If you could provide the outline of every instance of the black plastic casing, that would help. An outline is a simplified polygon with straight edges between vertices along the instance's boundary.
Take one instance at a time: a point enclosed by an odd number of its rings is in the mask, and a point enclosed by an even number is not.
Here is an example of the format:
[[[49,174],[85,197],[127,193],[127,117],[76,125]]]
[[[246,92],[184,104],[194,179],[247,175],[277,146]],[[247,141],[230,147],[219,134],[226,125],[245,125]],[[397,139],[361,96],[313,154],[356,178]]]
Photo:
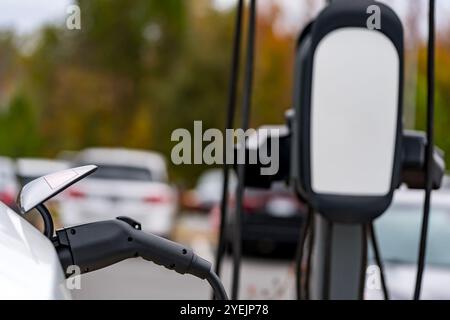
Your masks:
[[[403,138],[403,159],[402,182],[412,189],[426,189],[426,151],[428,143],[426,135],[424,132],[412,131],[405,131]],[[443,178],[445,174],[445,168],[444,153],[441,149],[434,147],[431,176],[432,186],[433,191],[441,188]]]
[[[296,190],[315,210],[331,221],[342,223],[363,223],[371,221],[381,215],[390,205],[394,191],[400,183],[401,170],[402,132],[402,120],[404,56],[403,29],[400,19],[389,7],[379,2],[368,0],[335,0],[306,28],[299,39],[296,58],[294,92],[293,102],[295,113],[295,119],[293,127],[291,170]],[[372,32],[380,32],[387,36],[393,43],[400,58],[398,115],[392,178],[390,191],[382,196],[362,196],[323,194],[314,192],[311,186],[311,161],[310,136],[311,100],[313,69],[315,51],[323,38],[331,32],[341,28],[352,27],[367,28],[367,8],[371,5],[378,5],[381,10],[381,29]]]
[[[139,224],[128,218],[119,218],[115,220],[103,221],[81,225],[57,231],[57,236],[54,241],[64,272],[70,264],[80,267],[82,274],[103,268],[129,258],[139,257],[183,274],[189,273],[202,279],[206,278],[211,269],[211,263],[195,255],[191,249],[169,240],[142,231]]]
[[[259,155],[259,149],[254,149],[250,150],[246,145],[245,154],[245,159],[250,159],[250,153],[253,152],[256,159],[257,159],[256,164],[245,163],[245,168],[244,185],[247,187],[252,187],[256,188],[269,189],[274,181],[278,181],[287,180],[290,175],[290,154],[291,136],[289,127],[285,125],[285,133],[275,137],[271,136],[267,136],[265,140],[261,143],[266,145],[267,150],[271,150],[271,145],[275,139],[277,139],[279,148],[276,152],[279,152],[279,165],[278,172],[274,175],[265,175],[261,174],[261,169],[268,166],[261,163]],[[238,150],[235,146],[234,153],[235,151],[235,159],[238,159]],[[234,170],[237,172],[238,163],[234,164]]]

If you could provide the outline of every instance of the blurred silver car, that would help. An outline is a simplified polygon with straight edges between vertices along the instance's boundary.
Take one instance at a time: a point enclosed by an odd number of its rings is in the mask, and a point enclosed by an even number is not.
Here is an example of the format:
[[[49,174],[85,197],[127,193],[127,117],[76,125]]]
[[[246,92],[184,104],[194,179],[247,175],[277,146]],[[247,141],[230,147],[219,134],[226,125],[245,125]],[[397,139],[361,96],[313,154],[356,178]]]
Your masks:
[[[10,159],[6,157],[0,157],[0,201],[12,208],[16,207],[15,206],[15,202],[18,192],[19,186],[18,182],[16,178],[15,167],[14,162]]]
[[[183,200],[184,207],[197,212],[202,212],[209,213],[211,209],[220,204],[223,191],[223,169],[208,169],[203,172],[198,179],[195,188],[195,189],[187,191]],[[233,171],[230,171],[229,178],[229,194],[233,194],[234,191],[237,185],[237,178]]]
[[[140,222],[144,230],[163,236],[168,236],[172,230],[178,203],[176,191],[168,183],[168,177],[165,159],[159,153],[138,150],[111,148],[90,148],[79,153],[74,160],[74,166],[94,164],[99,166],[98,170],[92,175],[76,184],[66,192],[61,208],[61,218],[64,225],[71,225],[114,218],[121,216],[128,216]]]
[[[392,206],[376,223],[376,231],[385,268],[387,284],[392,299],[410,300],[413,296],[417,267],[420,233],[421,229],[424,192],[403,189],[396,192]],[[428,236],[427,255],[421,298],[437,300],[450,299],[450,190],[441,190],[433,193]],[[378,299],[382,297],[380,290],[372,290],[368,288],[365,295],[369,299]]]

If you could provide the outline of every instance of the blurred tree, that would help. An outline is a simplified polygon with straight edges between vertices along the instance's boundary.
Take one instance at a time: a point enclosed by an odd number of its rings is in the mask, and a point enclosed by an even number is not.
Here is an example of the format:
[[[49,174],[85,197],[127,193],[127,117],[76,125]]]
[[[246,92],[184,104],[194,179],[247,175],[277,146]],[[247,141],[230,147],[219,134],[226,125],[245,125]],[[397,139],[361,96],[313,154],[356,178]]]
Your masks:
[[[40,136],[38,128],[38,120],[33,107],[29,99],[21,91],[15,94],[7,108],[5,108],[9,111],[0,113],[0,126],[2,133],[0,136],[0,154],[1,154],[13,157],[26,156],[32,156],[38,154],[40,150]]]
[[[408,30],[405,34],[405,82],[404,105],[404,126],[409,129],[414,128],[416,120],[416,101],[418,81],[418,51],[421,44],[420,24],[423,11],[423,1],[415,1],[414,3],[410,2],[407,4],[406,17],[404,21],[404,30]]]
[[[76,149],[89,145],[129,145],[130,131],[134,132],[131,136],[136,136],[133,120],[139,111],[142,116],[142,109],[148,108],[147,91],[153,91],[143,85],[145,76],[149,74],[156,78],[161,74],[179,52],[183,42],[185,4],[182,0],[158,1],[140,0],[132,1],[120,0],[116,1],[104,0],[87,1],[78,0],[82,14],[82,31],[71,31],[61,28],[49,27],[43,30],[40,44],[34,54],[26,61],[30,71],[30,86],[39,104],[41,112],[45,114],[42,124],[45,137],[53,143],[46,145],[54,152],[65,148]],[[140,146],[148,148],[153,135],[149,132],[142,132],[142,136],[149,138],[140,140]],[[149,55],[157,59],[145,60]],[[160,38],[154,37],[159,30]]]
[[[88,0],[79,0],[82,16],[82,31],[69,31],[62,28],[48,27],[43,30],[40,43],[34,54],[25,60],[29,73],[28,85],[39,107],[46,152],[55,154],[64,149],[76,150],[91,145],[135,147],[160,150],[168,156],[173,145],[169,137],[175,128],[192,128],[194,120],[203,120],[205,128],[223,126],[227,74],[231,39],[231,13],[221,13],[212,9],[209,1],[197,1],[188,6],[186,2],[181,0],[158,1],[154,0]],[[177,175],[193,177],[203,168],[197,166],[190,170],[180,167],[176,171]],[[196,11],[201,6],[205,9]]]
[[[292,95],[293,67],[296,35],[276,33],[274,28],[275,22],[278,18],[280,11],[276,5],[272,5],[270,10],[265,14],[258,17],[257,30],[256,58],[254,88],[254,94],[252,116],[252,125],[255,127],[265,124],[284,124],[284,112],[291,107],[292,101]]]
[[[76,0],[81,8],[81,30],[68,30],[63,26],[47,26],[38,33],[39,39],[35,50],[25,54],[17,49],[18,38],[10,33],[0,33],[0,153],[15,156],[53,156],[64,150],[77,150],[90,146],[119,146],[157,150],[169,157],[175,143],[169,140],[173,129],[186,128],[192,132],[194,120],[203,120],[203,130],[213,127],[222,129],[224,124],[235,10],[221,11],[215,10],[210,0],[185,1],[181,0]],[[268,123],[284,123],[283,112],[291,106],[294,48],[297,34],[282,33],[274,27],[281,14],[275,3],[258,13],[254,89],[251,121],[253,127]],[[436,131],[438,144],[450,154],[450,139],[446,133],[450,116],[447,104],[450,97],[450,81],[448,71],[450,67],[450,30],[444,30],[439,34]],[[418,55],[419,67],[417,71],[409,67],[407,91],[415,98],[405,102],[410,106],[407,127],[424,128],[426,83],[426,44],[419,40],[413,48],[407,46],[407,60],[414,66]],[[177,179],[192,185],[205,166],[191,166],[172,166],[172,172]],[[417,9],[410,4],[405,28],[415,34],[419,33]],[[307,1],[306,6],[311,12],[316,10],[316,1]],[[412,107],[417,99],[417,113]],[[418,91],[416,100],[416,74]]]
[[[439,40],[436,53],[436,63],[438,67],[436,69],[436,99],[435,133],[436,145],[443,149],[446,153],[446,163],[447,169],[450,168],[450,136],[449,132],[450,124],[450,72],[450,43],[442,38],[444,41]],[[427,47],[426,43],[422,43],[419,55],[419,62],[418,79],[416,127],[421,130],[425,130],[426,126],[427,94]],[[442,33],[447,35],[449,31]]]
[[[20,65],[20,57],[18,51],[14,42],[14,35],[10,32],[0,32],[0,106],[6,108],[11,97],[15,89],[15,87],[22,72]],[[0,112],[4,112],[7,110],[1,110],[0,108]]]

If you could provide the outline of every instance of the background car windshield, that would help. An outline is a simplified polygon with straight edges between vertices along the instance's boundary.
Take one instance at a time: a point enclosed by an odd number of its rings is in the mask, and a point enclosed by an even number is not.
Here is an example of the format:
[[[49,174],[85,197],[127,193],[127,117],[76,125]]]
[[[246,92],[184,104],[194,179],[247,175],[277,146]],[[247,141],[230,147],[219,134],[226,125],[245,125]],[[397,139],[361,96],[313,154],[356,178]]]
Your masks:
[[[130,180],[147,181],[151,181],[152,177],[151,172],[147,169],[143,168],[126,166],[104,165],[99,165],[98,169],[92,176],[92,178],[104,179],[119,180]]]
[[[30,182],[34,180],[39,178],[41,176],[19,176],[19,180],[21,185],[24,186]]]
[[[417,205],[399,205],[394,204],[385,215],[382,216],[376,223],[376,231],[379,238],[381,253],[384,261],[388,263],[413,264],[417,263],[420,228],[422,219],[422,208]],[[446,267],[450,268],[450,252],[448,245],[450,242],[450,210],[444,208],[434,207],[430,214],[430,223],[427,253],[427,264],[433,265],[439,267]]]
[[[0,188],[3,188],[9,180],[10,178],[8,174],[4,171],[0,170]]]

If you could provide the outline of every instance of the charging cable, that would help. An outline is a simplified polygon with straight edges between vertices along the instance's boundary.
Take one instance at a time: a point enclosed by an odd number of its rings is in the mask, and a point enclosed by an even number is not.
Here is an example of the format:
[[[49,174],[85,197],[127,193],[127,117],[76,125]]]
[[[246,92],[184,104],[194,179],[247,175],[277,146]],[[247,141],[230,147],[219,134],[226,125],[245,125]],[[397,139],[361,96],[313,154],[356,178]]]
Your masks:
[[[429,28],[428,51],[428,68],[427,72],[428,84],[428,89],[427,127],[427,138],[426,161],[426,171],[425,175],[426,179],[425,198],[424,202],[423,217],[420,240],[419,247],[419,254],[416,281],[414,295],[414,300],[420,300],[420,295],[425,265],[427,240],[431,202],[432,184],[433,158],[434,148],[434,115],[435,101],[434,97],[435,87],[435,0],[429,0]]]
[[[212,269],[211,263],[196,255],[191,249],[170,240],[148,233],[143,232],[139,223],[127,217],[119,217],[115,220],[102,221],[76,226],[57,231],[53,241],[64,271],[70,266],[75,265],[80,268],[81,273],[85,273],[100,269],[129,258],[139,257],[182,274],[191,274],[200,279],[207,280],[213,289],[216,298],[222,300],[228,299],[222,283]]]

